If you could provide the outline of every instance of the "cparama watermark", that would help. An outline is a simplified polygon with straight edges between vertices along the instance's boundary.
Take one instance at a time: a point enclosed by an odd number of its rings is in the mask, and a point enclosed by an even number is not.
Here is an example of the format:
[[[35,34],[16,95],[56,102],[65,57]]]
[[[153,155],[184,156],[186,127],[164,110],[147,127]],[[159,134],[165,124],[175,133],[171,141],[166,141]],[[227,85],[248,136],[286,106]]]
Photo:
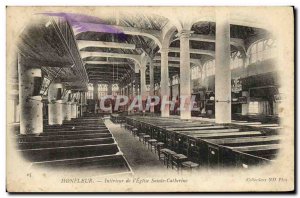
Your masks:
[[[159,106],[161,111],[165,111],[163,110],[167,109],[174,111],[174,110],[183,111],[187,110],[196,111],[200,109],[194,105],[195,103],[195,96],[186,96],[174,97],[170,98],[169,96],[161,96],[163,97],[155,96],[151,96],[143,97],[140,95],[130,98],[128,96],[122,95],[112,96],[114,95],[107,95],[100,98],[100,103],[99,105],[101,110],[106,111],[110,111],[113,109],[114,111],[118,111],[120,107],[125,107],[130,111],[134,110],[135,109],[139,111],[148,111],[155,106]]]

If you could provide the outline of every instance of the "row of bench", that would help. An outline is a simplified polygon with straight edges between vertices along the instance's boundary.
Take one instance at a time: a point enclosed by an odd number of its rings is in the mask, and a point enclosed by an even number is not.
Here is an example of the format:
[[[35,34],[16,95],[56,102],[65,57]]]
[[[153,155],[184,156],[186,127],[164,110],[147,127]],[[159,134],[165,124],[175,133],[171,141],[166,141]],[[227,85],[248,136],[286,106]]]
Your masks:
[[[274,159],[279,149],[280,137],[271,133],[250,129],[248,127],[244,128],[240,126],[235,127],[231,125],[218,125],[213,123],[196,121],[185,121],[174,118],[164,118],[140,116],[126,116],[126,123],[137,128],[139,132],[137,133],[146,133],[152,138],[164,143],[165,147],[175,152],[187,156],[189,160],[198,163],[202,166],[215,167],[215,168],[226,167],[239,167],[248,168],[253,165],[269,163]]]
[[[179,154],[166,148],[165,149],[165,144],[163,142],[159,142],[155,139],[151,139],[150,135],[143,133],[138,131],[138,129],[131,125],[127,124],[123,125],[122,123],[121,126],[123,126],[130,132],[131,132],[134,137],[138,137],[138,140],[142,142],[150,151],[155,153],[158,155],[158,159],[159,161],[163,161],[164,165],[166,165],[167,168],[171,167],[172,169],[176,168],[177,171],[181,171],[184,169],[191,171],[199,167],[199,164],[190,161],[189,162],[187,157],[182,154]]]
[[[92,176],[105,174],[126,173],[131,173],[131,169],[123,155],[120,151],[118,146],[114,138],[101,119],[96,117],[92,118],[79,118],[64,122],[64,124],[60,126],[53,126],[45,125],[43,133],[36,135],[16,135],[14,137],[18,143],[18,152],[27,160],[31,162],[31,167],[49,167],[62,170],[85,170],[90,173],[85,176]]]

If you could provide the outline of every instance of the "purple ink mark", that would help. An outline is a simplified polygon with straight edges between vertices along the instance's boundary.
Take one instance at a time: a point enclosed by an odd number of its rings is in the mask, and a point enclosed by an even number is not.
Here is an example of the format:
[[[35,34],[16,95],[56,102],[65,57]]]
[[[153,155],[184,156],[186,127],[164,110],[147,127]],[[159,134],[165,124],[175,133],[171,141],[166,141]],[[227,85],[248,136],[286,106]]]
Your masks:
[[[98,32],[116,34],[118,38],[122,41],[123,41],[127,40],[127,36],[119,29],[111,25],[107,25],[104,21],[97,17],[80,14],[69,13],[59,12],[55,13],[51,12],[47,12],[43,13],[38,13],[45,15],[54,17],[58,17],[62,18],[68,22],[78,33],[90,31],[93,32]]]

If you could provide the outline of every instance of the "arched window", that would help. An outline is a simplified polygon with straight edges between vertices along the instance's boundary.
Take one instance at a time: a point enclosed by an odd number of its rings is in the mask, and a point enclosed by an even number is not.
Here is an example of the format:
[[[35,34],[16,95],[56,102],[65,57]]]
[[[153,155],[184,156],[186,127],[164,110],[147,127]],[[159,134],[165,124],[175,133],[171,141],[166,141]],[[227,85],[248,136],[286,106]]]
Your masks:
[[[257,43],[252,44],[248,51],[249,57],[249,64],[254,63],[255,63],[258,61],[262,61],[267,59],[274,58],[275,54],[276,43],[275,40],[271,39],[264,39],[266,40],[262,40],[255,42]]]
[[[191,78],[192,80],[196,79],[195,72],[196,67],[192,67],[194,68],[191,68]]]
[[[231,69],[234,69],[239,68],[243,66],[243,59],[241,54],[238,50],[237,52],[234,52],[231,57],[230,63]]]
[[[160,86],[159,83],[156,83],[154,89],[157,90],[161,87]]]
[[[172,78],[172,85],[175,85],[179,84],[179,79],[178,75],[174,75]]]
[[[113,96],[114,96],[118,95],[119,89],[119,85],[117,84],[113,84],[112,87],[112,92]]]
[[[272,39],[269,39],[265,41],[264,44],[264,51],[263,55],[265,58],[266,59],[274,58],[276,55],[276,41]]]
[[[119,88],[118,84],[113,84],[112,87],[112,91],[115,92],[119,91]]]
[[[196,66],[192,68],[191,71],[191,78],[192,80],[197,79],[201,77],[201,70],[200,66]]]
[[[251,102],[250,102],[248,107],[249,113],[250,114],[258,114],[259,112],[259,103],[257,101],[253,101]]]
[[[146,87],[146,91],[149,92],[150,90],[150,84],[147,84]]]
[[[98,98],[100,98],[107,95],[108,93],[107,94],[108,90],[108,85],[106,84],[98,84]]]
[[[87,99],[93,99],[93,94],[94,88],[92,83],[89,83],[88,86]]]
[[[215,60],[211,60],[207,61],[204,65],[204,69],[206,70],[206,76],[210,76],[215,75]]]

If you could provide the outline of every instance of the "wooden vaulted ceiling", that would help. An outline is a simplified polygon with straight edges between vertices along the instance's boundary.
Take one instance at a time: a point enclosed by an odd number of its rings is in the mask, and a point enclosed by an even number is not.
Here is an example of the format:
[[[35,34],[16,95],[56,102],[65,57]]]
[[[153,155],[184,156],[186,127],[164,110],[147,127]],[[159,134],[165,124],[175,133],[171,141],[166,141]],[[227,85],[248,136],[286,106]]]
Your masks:
[[[146,53],[152,57],[158,52],[159,48],[153,39],[144,36],[134,35],[127,35],[120,37],[120,35],[116,34],[101,32],[86,31],[76,35],[76,41],[91,41],[114,42],[120,43],[135,44],[135,49],[114,48],[100,47],[87,47],[80,49],[80,51],[89,52],[93,52],[116,53],[124,54],[141,55],[142,53]],[[134,72],[134,61],[129,59],[119,58],[91,57],[82,58],[84,62],[91,61],[122,62],[125,64],[110,64],[104,65],[90,64],[86,64],[85,68],[86,67],[90,82],[94,82],[96,81],[100,82],[115,83],[117,82],[122,83],[121,81],[131,79],[131,76]],[[120,16],[118,20],[114,19],[115,18],[103,20],[101,22],[107,25],[116,25],[120,26],[137,28],[142,29],[148,29],[160,31],[167,23],[168,21],[166,18],[158,16],[149,16],[141,14],[137,14],[136,16],[128,15]],[[155,79],[159,78],[158,72],[156,72]],[[146,80],[149,81],[149,71]]]
[[[169,21],[167,18],[157,15],[134,14],[136,15],[122,13],[120,12],[118,16],[99,18],[91,16],[75,16],[75,20],[72,14],[71,24],[74,25],[74,31],[77,29],[86,29],[79,26],[80,22],[87,24],[91,23],[96,26],[106,25],[108,30],[94,31],[89,30],[80,32],[75,37],[77,42],[88,41],[97,41],[111,43],[130,44],[136,47],[128,49],[122,47],[92,46],[85,47],[80,49],[81,52],[92,52],[92,54],[113,54],[140,55],[144,53],[153,58],[159,57],[153,61],[155,65],[154,76],[155,82],[160,82],[160,59],[159,47],[155,41],[149,37],[133,34],[118,34],[121,32],[112,32],[108,27],[123,27],[136,28],[142,31],[147,30],[151,30],[161,32]],[[83,62],[87,63],[85,66],[90,82],[96,82],[113,83],[126,84],[132,77],[134,72],[135,64],[133,60],[127,58],[117,57],[100,57],[91,55],[87,57],[83,57]],[[215,52],[215,43],[210,41],[190,39],[190,48],[195,51],[189,54],[193,61],[198,60],[203,63],[206,61],[214,58],[210,52]],[[261,29],[235,25],[231,25],[231,37],[246,43],[247,45],[247,39],[260,35],[265,35],[267,32]],[[170,60],[169,64],[174,66],[169,67],[169,76],[179,74],[179,62],[180,54],[178,50],[180,47],[180,42],[176,35],[176,31],[169,46],[174,50],[169,52],[169,57],[174,57],[174,59]],[[198,22],[193,25],[191,29],[196,36],[203,35],[211,38],[215,38],[215,22]],[[234,52],[241,50],[232,44],[231,51]],[[149,67],[146,73],[146,82],[149,83]],[[97,64],[97,61],[101,61],[101,64]],[[195,64],[195,61],[190,64]],[[116,63],[121,62],[120,65]]]
[[[81,49],[81,51],[95,52],[116,53],[122,53],[127,54],[140,55],[144,52],[153,57],[156,55],[161,55],[158,53],[159,48],[153,39],[144,36],[132,35],[126,35],[125,40],[124,37],[120,38],[117,34],[106,33],[100,32],[87,32],[79,33],[76,37],[77,41],[82,40],[94,41],[115,42],[133,44],[137,47],[134,49],[109,48],[93,47],[89,47]],[[83,61],[106,61],[108,60],[112,62],[128,62],[128,64],[116,65],[93,65],[93,67],[88,64],[86,66],[90,81],[106,82],[111,83],[124,80],[126,85],[126,80],[132,79],[131,75],[134,73],[134,63],[131,59],[114,58],[116,59],[110,58],[88,57],[83,59]],[[122,16],[116,22],[116,19],[106,20],[106,25],[116,25],[143,29],[147,29],[161,31],[164,26],[169,22],[166,18],[157,15],[149,16],[141,14],[138,14],[134,16],[130,15]],[[154,69],[154,77],[155,83],[160,83],[160,67],[155,66]],[[171,67],[169,69],[169,75],[172,76],[179,73],[179,68]],[[150,82],[150,77],[149,66],[146,71],[146,83],[149,84]],[[139,85],[139,75],[135,75],[135,79]],[[170,53],[171,57],[173,55]]]
[[[24,66],[29,67],[41,67],[43,76],[47,77],[50,81],[54,80],[64,82],[67,89],[80,90],[86,90],[88,81],[83,64],[76,45],[71,28],[67,22],[58,18],[54,19],[47,16],[40,16],[38,20],[26,26],[22,33],[19,37],[18,48],[19,49],[18,53],[26,58],[25,59]]]
[[[60,72],[60,77],[70,88],[77,89],[84,88],[88,82],[97,82],[126,84],[132,80],[132,77],[135,72],[135,62],[130,59],[122,57],[80,56],[80,52],[91,52],[111,54],[122,54],[138,56],[145,53],[154,59],[154,75],[155,83],[160,82],[160,58],[159,47],[155,41],[149,37],[132,34],[119,34],[114,32],[96,31],[89,30],[76,33],[79,23],[91,23],[95,25],[105,25],[108,27],[126,27],[159,32],[165,27],[169,20],[164,17],[156,15],[147,15],[141,14],[131,15],[121,14],[117,17],[107,17],[101,20],[96,17],[62,13],[48,13],[47,16],[43,16],[39,23],[32,26],[28,26],[21,36],[21,41],[19,47],[21,52],[26,56],[35,61],[42,61],[43,69],[44,73],[53,77],[58,72]],[[204,36],[208,38],[215,38],[215,22],[200,22],[194,24],[191,29],[196,39],[190,39],[190,48],[195,51],[190,53],[191,60],[198,60],[203,63],[214,57],[209,53],[202,52],[215,52],[215,43],[209,39],[205,40],[197,39],[197,36]],[[265,36],[269,33],[262,29],[235,25],[231,25],[231,38],[241,40],[247,49],[255,37]],[[179,74],[179,64],[180,52],[179,54],[180,43],[179,39],[175,36],[176,32],[169,47],[173,49],[169,53],[169,76]],[[96,41],[108,43],[118,43],[130,46],[130,48],[99,46],[90,46],[79,48],[79,42],[83,41]],[[147,85],[149,82],[149,67],[146,72],[146,77]],[[231,51],[241,50],[235,46],[231,44]],[[68,34],[64,33],[67,29]]]

